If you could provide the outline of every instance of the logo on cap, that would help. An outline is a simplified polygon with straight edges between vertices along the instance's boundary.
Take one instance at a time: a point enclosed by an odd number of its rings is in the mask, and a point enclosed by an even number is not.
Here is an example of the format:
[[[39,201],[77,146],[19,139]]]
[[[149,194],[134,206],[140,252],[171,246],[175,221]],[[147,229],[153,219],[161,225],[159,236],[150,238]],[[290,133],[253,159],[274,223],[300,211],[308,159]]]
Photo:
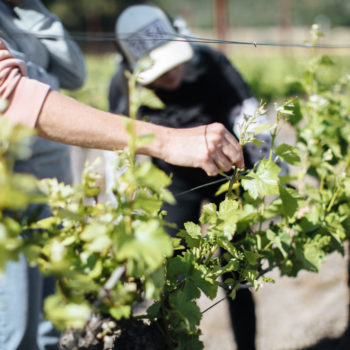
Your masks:
[[[159,18],[139,30],[131,35],[125,39],[129,47],[129,49],[136,60],[138,60],[144,53],[149,52],[158,47],[162,45],[171,39],[163,23]]]

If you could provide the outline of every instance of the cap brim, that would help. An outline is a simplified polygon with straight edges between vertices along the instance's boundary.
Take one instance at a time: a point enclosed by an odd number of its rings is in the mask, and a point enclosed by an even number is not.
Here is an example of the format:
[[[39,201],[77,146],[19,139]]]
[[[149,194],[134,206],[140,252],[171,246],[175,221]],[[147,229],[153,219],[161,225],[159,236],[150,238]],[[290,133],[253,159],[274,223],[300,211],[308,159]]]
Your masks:
[[[146,85],[151,83],[164,74],[168,71],[185,62],[189,60],[193,57],[193,52],[192,48],[188,42],[172,41],[156,48],[149,53],[149,57],[152,59],[153,63],[152,67],[140,73],[137,79],[141,84]]]

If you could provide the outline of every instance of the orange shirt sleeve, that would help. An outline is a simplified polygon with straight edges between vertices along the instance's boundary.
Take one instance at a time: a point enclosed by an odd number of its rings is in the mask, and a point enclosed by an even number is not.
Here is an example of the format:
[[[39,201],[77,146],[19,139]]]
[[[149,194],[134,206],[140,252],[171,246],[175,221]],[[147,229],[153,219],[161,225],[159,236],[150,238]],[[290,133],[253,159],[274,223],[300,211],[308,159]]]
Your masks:
[[[3,41],[0,38],[0,98],[8,101],[8,106],[2,114],[8,119],[16,123],[22,124],[32,128],[34,128],[43,104],[50,89],[48,85],[26,77],[26,71],[24,62],[11,56],[11,55]]]

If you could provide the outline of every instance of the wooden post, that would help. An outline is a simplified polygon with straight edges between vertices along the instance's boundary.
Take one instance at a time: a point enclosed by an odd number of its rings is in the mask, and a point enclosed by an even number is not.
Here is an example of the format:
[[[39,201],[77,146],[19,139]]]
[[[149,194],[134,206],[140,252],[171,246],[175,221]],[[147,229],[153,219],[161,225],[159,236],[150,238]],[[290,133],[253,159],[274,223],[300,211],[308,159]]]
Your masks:
[[[221,40],[225,40],[227,36],[227,27],[228,23],[227,16],[227,0],[213,0],[214,2],[213,7],[214,5],[214,25],[216,36],[216,38]],[[226,50],[226,45],[224,44],[218,44],[218,49],[225,52]]]
[[[278,4],[279,16],[279,40],[282,42],[289,42],[291,39],[292,18],[292,14],[293,6],[292,0],[279,0]]]

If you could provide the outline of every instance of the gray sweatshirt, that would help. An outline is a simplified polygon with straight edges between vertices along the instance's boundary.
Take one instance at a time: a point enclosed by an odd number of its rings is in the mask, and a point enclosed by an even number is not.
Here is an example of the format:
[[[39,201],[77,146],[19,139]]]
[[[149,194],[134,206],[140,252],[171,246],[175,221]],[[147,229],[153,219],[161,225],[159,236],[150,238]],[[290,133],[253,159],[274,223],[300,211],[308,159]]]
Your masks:
[[[71,39],[58,18],[47,10],[39,0],[24,0],[17,6],[13,8],[0,0],[0,36],[6,43],[11,53],[16,57],[21,59],[26,63],[27,73],[29,77],[48,84],[56,91],[60,88],[75,89],[83,85],[86,75],[86,69],[83,55],[79,48]],[[32,148],[32,155],[30,159],[16,162],[14,171],[34,174],[39,178],[55,177],[60,181],[70,183],[72,179],[70,160],[70,148],[66,145],[36,137],[33,141]]]

